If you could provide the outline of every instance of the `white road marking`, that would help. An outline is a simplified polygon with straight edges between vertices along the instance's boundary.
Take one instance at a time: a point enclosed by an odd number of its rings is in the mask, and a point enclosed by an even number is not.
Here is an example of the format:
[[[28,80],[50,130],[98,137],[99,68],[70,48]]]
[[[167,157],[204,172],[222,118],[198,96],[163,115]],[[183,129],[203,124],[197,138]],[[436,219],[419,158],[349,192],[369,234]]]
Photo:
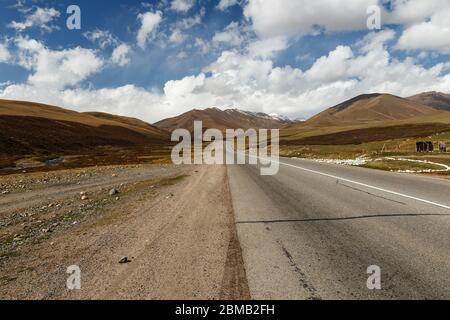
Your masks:
[[[374,186],[348,179],[325,173],[318,171],[298,166],[291,164],[273,160],[269,158],[257,157],[258,158],[267,161],[271,161],[283,165],[296,168],[301,170],[320,175],[347,182],[357,185],[366,187],[372,189],[391,194],[407,198],[421,202],[433,205],[439,207],[450,210],[450,206],[438,203],[424,199],[412,196],[394,191]]]

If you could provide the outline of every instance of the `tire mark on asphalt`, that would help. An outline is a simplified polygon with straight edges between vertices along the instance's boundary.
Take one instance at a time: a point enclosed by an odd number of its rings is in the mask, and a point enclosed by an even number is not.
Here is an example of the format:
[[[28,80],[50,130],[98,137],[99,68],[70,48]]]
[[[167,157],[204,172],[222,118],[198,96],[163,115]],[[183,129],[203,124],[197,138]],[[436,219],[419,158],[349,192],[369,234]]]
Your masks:
[[[303,272],[295,261],[290,253],[282,243],[281,240],[277,240],[277,242],[280,246],[284,254],[288,259],[290,264],[294,269],[294,270],[298,275],[298,277],[301,287],[308,292],[309,296],[306,300],[321,300],[321,298],[318,294],[317,296],[317,292],[316,288],[307,281],[305,273]]]

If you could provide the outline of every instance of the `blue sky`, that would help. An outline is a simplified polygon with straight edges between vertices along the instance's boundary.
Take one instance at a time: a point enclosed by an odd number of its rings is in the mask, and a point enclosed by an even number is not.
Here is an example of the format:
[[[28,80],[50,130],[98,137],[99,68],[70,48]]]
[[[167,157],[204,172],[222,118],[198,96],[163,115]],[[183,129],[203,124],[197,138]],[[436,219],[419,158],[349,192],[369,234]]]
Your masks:
[[[387,92],[403,96],[431,90],[450,92],[450,0],[349,0],[344,3],[334,0],[305,1],[301,0],[210,0],[122,1],[118,0],[76,1],[0,0],[0,97],[50,103],[80,111],[96,110],[139,117],[151,122],[195,108],[218,107],[223,109],[233,107],[254,111],[283,114],[293,118],[310,116],[343,100],[365,92]],[[81,30],[67,30],[67,6],[77,4],[81,10]],[[372,15],[366,11],[373,5],[379,5],[381,28],[367,29],[367,19]]]
[[[206,40],[211,40],[217,30],[223,30],[230,22],[242,20],[242,8],[236,4],[225,11],[215,9],[219,1],[197,1],[188,12],[180,12],[173,10],[165,10],[164,7],[171,8],[160,1],[115,0],[77,1],[60,1],[24,1],[24,8],[31,8],[35,6],[45,8],[54,8],[62,14],[53,20],[51,24],[61,29],[50,32],[43,31],[38,28],[31,28],[27,30],[26,34],[45,43],[48,47],[54,49],[80,46],[98,50],[97,44],[88,40],[84,33],[91,31],[100,30],[108,31],[120,41],[131,44],[135,41],[136,33],[140,26],[136,15],[147,11],[164,10],[164,20],[159,30],[166,36],[170,35],[172,26],[178,21],[190,18],[199,14],[200,10],[204,10],[201,23],[194,26],[185,33],[191,37],[200,37]],[[146,49],[133,51],[133,63],[128,65],[124,68],[110,69],[96,75],[91,79],[97,86],[115,86],[131,83],[148,88],[155,88],[162,89],[166,81],[179,78],[199,72],[205,64],[214,60],[220,52],[210,52],[198,55],[198,50],[186,48],[191,43],[187,41],[182,44],[162,47],[158,44],[149,43]],[[7,22],[24,20],[25,15],[18,10],[16,1],[0,0],[2,8],[0,21]],[[67,30],[65,26],[68,15],[64,13],[70,4],[76,4],[81,8],[82,18],[82,30]],[[26,80],[27,73],[18,66],[12,71],[7,65],[1,64],[0,69],[1,81],[11,81]],[[0,27],[0,32],[3,37],[14,37],[16,32],[13,28],[8,27],[8,23],[2,23]],[[189,58],[181,59],[173,58],[179,53],[185,51],[189,54]],[[113,48],[108,47],[101,50],[103,54],[110,54]]]

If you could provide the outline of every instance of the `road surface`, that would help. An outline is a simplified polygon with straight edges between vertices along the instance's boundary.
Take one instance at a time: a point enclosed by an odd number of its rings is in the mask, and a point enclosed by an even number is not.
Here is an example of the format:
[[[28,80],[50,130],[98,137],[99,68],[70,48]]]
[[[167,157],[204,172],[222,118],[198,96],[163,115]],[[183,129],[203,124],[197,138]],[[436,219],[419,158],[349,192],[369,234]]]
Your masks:
[[[294,159],[280,159],[280,170],[276,176],[261,176],[259,168],[253,165],[228,165],[228,174],[238,234],[242,250],[250,292],[253,299],[418,299],[450,299],[450,182],[441,179],[402,174]],[[374,265],[381,269],[381,290],[368,290],[367,285],[367,268]]]

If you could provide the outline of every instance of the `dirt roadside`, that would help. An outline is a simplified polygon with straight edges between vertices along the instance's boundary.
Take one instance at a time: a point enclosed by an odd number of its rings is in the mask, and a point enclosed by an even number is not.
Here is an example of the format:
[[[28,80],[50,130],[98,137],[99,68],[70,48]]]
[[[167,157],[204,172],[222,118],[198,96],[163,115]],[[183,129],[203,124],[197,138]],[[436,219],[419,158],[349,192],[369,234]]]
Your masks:
[[[14,191],[1,195],[0,204],[0,299],[245,299],[250,298],[239,244],[236,233],[226,170],[226,166],[189,166],[183,167],[167,166],[129,167],[108,167],[99,173],[94,170],[86,174],[90,177],[51,183],[44,187],[32,187],[30,182],[26,181],[29,191]],[[81,268],[81,290],[66,290],[67,266],[76,265]],[[125,255],[132,261],[121,265],[118,261]],[[109,188],[117,188],[118,194],[109,195]],[[0,179],[5,187],[9,182]],[[86,195],[85,200],[81,200],[81,195]]]

